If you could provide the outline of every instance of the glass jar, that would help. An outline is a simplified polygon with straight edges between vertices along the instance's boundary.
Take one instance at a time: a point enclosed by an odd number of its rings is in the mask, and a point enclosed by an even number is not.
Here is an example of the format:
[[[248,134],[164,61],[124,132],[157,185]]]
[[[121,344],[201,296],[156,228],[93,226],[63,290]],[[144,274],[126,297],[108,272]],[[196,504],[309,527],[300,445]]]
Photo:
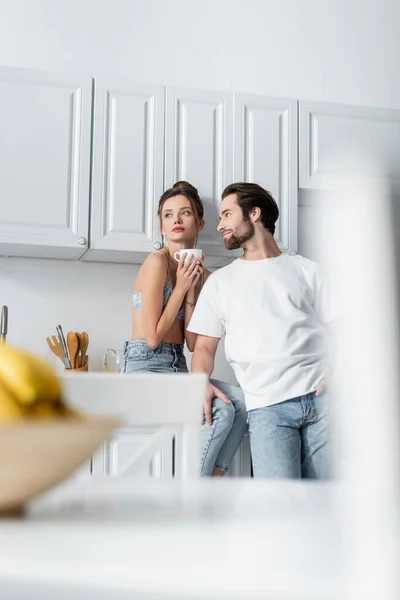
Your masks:
[[[103,358],[103,371],[108,372],[114,373],[118,373],[123,359],[123,350],[109,348],[106,351]]]

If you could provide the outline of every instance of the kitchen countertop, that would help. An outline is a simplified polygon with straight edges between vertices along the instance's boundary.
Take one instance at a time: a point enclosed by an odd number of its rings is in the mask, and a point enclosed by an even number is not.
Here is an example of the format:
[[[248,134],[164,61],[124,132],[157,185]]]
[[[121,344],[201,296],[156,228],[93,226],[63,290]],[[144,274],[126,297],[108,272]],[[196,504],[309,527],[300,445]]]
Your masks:
[[[334,483],[324,483],[228,478],[224,480],[204,479],[184,484],[177,481],[122,479],[74,480],[57,488],[32,504],[25,518],[0,521],[0,597],[16,600],[28,597],[32,600],[62,600],[68,598],[91,600],[138,598],[167,599],[217,598],[323,600],[335,597],[340,577],[340,548],[338,510]]]

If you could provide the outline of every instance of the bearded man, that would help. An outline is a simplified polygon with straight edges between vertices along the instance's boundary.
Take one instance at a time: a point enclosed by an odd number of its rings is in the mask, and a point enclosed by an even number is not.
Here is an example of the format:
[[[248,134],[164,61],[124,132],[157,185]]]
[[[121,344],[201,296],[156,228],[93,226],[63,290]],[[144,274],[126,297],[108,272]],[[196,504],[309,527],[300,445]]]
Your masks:
[[[336,316],[334,306],[319,266],[307,258],[282,252],[274,239],[275,225],[279,215],[278,206],[270,193],[255,183],[234,183],[223,191],[218,228],[227,249],[243,248],[243,256],[213,273],[204,285],[188,328],[198,335],[192,360],[192,371],[212,374],[217,346],[224,334],[226,356],[244,393],[248,415],[253,471],[255,477],[298,478],[327,478],[330,472],[329,413],[329,396],[326,386],[329,369],[329,352],[330,338],[328,328]],[[213,397],[225,398],[210,382],[205,401],[206,416],[211,413]]]

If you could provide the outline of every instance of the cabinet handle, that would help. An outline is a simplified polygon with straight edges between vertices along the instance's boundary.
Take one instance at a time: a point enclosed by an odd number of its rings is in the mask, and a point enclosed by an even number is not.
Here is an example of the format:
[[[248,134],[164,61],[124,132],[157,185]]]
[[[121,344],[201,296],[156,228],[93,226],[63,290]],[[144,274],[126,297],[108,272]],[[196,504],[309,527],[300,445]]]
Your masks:
[[[78,241],[78,244],[83,245],[87,244],[86,243],[86,238],[82,237],[79,237],[77,241]]]
[[[156,243],[155,242],[153,246],[156,250],[160,250],[162,246],[161,247],[161,243],[157,242]]]

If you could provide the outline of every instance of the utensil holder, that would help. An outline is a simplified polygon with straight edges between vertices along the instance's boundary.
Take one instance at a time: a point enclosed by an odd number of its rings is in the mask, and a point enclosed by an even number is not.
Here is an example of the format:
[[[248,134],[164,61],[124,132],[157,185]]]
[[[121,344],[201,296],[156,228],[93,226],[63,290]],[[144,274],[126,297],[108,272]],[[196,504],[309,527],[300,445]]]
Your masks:
[[[88,372],[88,357],[86,354],[84,357],[80,356],[78,358],[78,362],[79,366],[77,368],[71,369],[65,369],[65,371],[72,372]],[[83,359],[83,365],[81,364],[82,362],[82,357]]]

